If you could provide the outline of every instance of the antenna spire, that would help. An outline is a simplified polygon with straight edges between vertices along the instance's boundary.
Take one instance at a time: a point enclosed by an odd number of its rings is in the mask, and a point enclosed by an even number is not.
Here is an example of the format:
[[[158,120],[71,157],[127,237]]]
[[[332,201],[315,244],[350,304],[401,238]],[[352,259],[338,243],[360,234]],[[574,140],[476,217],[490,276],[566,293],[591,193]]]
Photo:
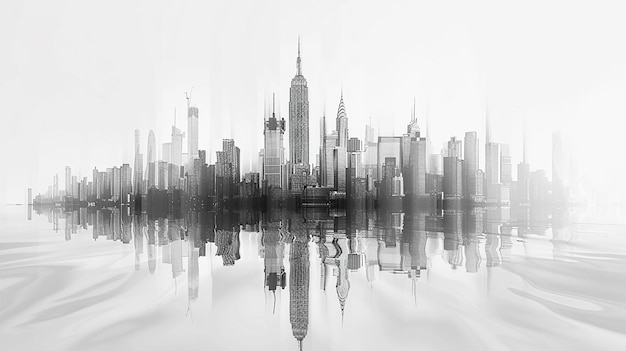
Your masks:
[[[524,114],[523,125],[523,163],[526,164],[527,144],[527,116],[528,115]]]
[[[491,143],[490,126],[489,114],[489,110],[488,101],[486,97],[485,104],[485,112],[486,132],[486,143]]]
[[[300,38],[298,35],[298,47],[297,52],[298,50],[297,63],[297,75],[302,75],[301,63],[300,50]]]
[[[193,91],[193,87],[192,86],[189,92],[190,93],[185,92],[185,96],[187,101],[187,108],[189,109],[191,103],[190,103],[192,91]]]
[[[275,93],[273,93],[272,106],[272,117],[275,118]]]

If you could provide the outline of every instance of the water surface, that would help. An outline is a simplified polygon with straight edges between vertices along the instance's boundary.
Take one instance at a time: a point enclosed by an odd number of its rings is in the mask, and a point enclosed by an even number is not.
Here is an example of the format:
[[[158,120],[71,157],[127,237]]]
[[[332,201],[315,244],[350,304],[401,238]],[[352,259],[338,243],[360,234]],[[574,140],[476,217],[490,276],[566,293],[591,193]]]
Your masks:
[[[28,221],[25,206],[3,206],[0,213],[0,331],[2,343],[21,350],[167,350],[191,347],[224,350],[372,350],[381,349],[404,350],[426,349],[449,350],[553,350],[624,349],[626,342],[626,226],[594,223],[592,218],[501,209],[406,214],[402,213],[313,214],[291,213],[190,213],[181,218],[151,218],[131,215],[123,209],[99,211],[53,212],[34,214]]]

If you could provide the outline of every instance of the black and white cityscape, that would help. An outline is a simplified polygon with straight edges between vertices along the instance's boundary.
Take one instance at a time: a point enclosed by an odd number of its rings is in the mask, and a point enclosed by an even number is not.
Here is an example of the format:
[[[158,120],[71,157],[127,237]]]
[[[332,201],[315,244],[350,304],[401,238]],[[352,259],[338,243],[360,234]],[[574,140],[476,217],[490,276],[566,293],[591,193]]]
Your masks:
[[[3,177],[0,246],[0,325],[2,345],[21,350],[81,350],[206,348],[224,350],[451,350],[622,349],[626,342],[626,221],[626,188],[619,180],[621,163],[612,156],[617,126],[604,123],[622,113],[617,104],[583,124],[577,116],[593,101],[606,101],[624,89],[626,51],[608,53],[599,38],[621,24],[606,4],[506,7],[488,2],[476,5],[455,4],[456,11],[420,2],[380,7],[371,3],[232,5],[188,3],[132,6],[126,11],[68,3],[57,9],[41,4],[8,7],[11,57],[0,71],[22,91],[35,76],[33,114],[10,117]],[[598,54],[573,59],[580,72],[557,89],[553,78],[570,72],[568,64],[554,58],[594,46]],[[55,33],[50,57],[36,55],[47,34],[43,27],[35,29],[21,45],[19,31],[37,18]],[[590,37],[577,36],[580,18],[598,19]],[[519,60],[468,61],[482,50],[499,58],[519,56]],[[535,69],[545,73],[545,82],[523,75]],[[521,29],[533,17],[542,30]],[[546,19],[562,10],[575,18]],[[23,110],[13,93],[14,111]],[[607,136],[595,133],[602,124]]]
[[[140,130],[135,130],[134,163],[117,165],[101,170],[94,168],[92,176],[79,178],[68,164],[65,169],[64,187],[59,188],[59,174],[55,175],[46,192],[33,196],[29,188],[29,204],[70,208],[91,207],[118,207],[154,215],[180,217],[186,211],[204,211],[219,208],[320,208],[374,210],[433,208],[437,210],[493,206],[535,207],[565,209],[571,204],[569,182],[570,164],[561,135],[557,131],[552,134],[552,173],[550,182],[544,169],[532,169],[526,161],[524,136],[523,157],[518,164],[513,164],[509,145],[491,141],[488,109],[485,114],[485,142],[481,145],[477,131],[466,131],[463,138],[451,137],[440,150],[430,144],[427,127],[423,132],[414,106],[407,120],[406,132],[399,135],[379,135],[372,125],[359,126],[365,129],[365,138],[351,137],[347,111],[342,91],[334,120],[323,115],[320,119],[320,146],[318,150],[309,150],[309,103],[307,82],[301,67],[300,42],[299,38],[294,77],[289,88],[289,119],[277,118],[273,100],[271,114],[263,123],[263,147],[258,153],[257,172],[242,173],[241,150],[234,139],[222,139],[222,150],[216,152],[214,163],[208,164],[207,151],[198,149],[200,112],[187,93],[187,132],[172,125],[170,141],[156,146],[154,131],[150,130],[145,144]],[[481,149],[484,155],[485,170],[478,168]],[[290,132],[287,141],[284,134],[287,128]],[[308,154],[315,152],[315,161]],[[288,142],[289,156],[285,151]]]

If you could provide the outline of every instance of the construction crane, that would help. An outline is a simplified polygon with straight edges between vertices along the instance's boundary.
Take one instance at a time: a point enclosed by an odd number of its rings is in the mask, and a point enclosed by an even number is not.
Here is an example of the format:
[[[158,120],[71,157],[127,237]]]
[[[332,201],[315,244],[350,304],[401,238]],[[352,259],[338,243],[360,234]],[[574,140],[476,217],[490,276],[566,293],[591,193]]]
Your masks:
[[[190,105],[192,90],[193,92],[193,88],[192,86],[189,93],[185,92],[185,96],[187,101],[187,106],[189,110]]]

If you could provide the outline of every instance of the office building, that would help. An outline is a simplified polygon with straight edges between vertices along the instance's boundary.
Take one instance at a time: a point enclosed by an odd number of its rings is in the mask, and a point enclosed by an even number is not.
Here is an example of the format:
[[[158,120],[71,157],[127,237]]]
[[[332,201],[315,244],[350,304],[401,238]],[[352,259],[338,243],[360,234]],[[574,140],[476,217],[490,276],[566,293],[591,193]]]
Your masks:
[[[187,120],[188,124],[187,147],[187,153],[189,164],[191,164],[193,159],[198,158],[198,133],[199,111],[198,107],[191,106],[190,97],[191,96],[187,96]]]
[[[289,109],[289,147],[290,157],[289,161],[293,164],[300,164],[309,166],[309,106],[307,82],[302,74],[302,70],[300,52],[300,42],[298,38],[298,55],[296,63],[296,75],[292,78],[290,90]]]
[[[477,180],[479,164],[479,141],[477,131],[465,132],[464,145],[465,143],[464,154],[463,177],[463,182],[464,196],[469,200],[474,199],[478,195],[483,195],[478,192]]]
[[[284,165],[284,150],[283,141],[285,129],[285,119],[277,120],[273,110],[271,117],[264,122],[264,143],[262,169],[263,179],[268,186],[275,188],[282,188],[281,165]]]

